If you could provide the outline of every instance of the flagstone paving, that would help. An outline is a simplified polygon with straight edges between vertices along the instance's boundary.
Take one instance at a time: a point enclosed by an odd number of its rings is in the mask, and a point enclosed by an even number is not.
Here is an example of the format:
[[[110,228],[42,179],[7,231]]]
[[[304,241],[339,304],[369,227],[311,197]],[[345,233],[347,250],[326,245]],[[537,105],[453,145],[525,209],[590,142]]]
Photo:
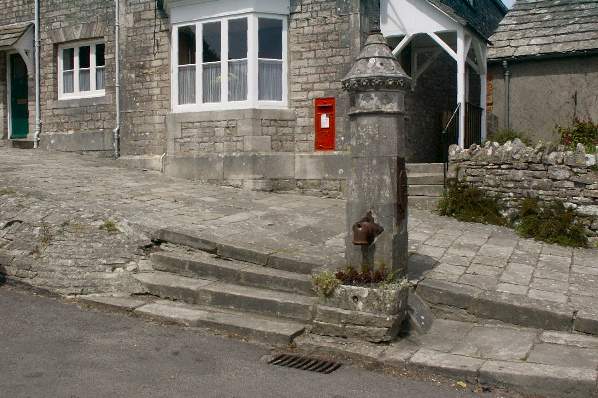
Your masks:
[[[333,266],[342,264],[344,241],[344,204],[342,200],[318,198],[294,194],[276,194],[241,190],[166,177],[157,172],[126,169],[113,160],[69,154],[1,148],[0,157],[0,187],[34,195],[37,202],[54,202],[53,212],[83,211],[105,215],[148,231],[166,227],[180,229],[223,242],[287,253],[293,256]],[[460,222],[422,210],[409,210],[410,278],[416,281],[437,281],[478,296],[489,293],[531,303],[570,313],[585,323],[590,333],[598,324],[598,249],[571,249],[520,238],[508,228]]]

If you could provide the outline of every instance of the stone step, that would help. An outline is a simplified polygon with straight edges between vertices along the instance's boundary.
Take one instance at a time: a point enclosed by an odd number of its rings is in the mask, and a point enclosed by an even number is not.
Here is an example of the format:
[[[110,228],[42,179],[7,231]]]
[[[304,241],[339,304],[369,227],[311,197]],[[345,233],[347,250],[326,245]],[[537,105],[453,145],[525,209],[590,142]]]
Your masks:
[[[134,312],[148,318],[167,321],[194,327],[205,327],[247,338],[261,341],[271,344],[288,344],[305,331],[305,325],[297,322],[232,311],[225,311],[212,307],[203,307],[163,300],[137,307]]]
[[[443,174],[443,163],[409,163],[406,165],[407,169],[408,175],[415,173],[430,173]]]
[[[14,140],[9,140],[11,148],[24,149],[33,149],[34,147],[34,142],[33,140],[23,139],[12,139]]]
[[[163,272],[157,272],[141,274],[135,276],[148,290],[150,294],[163,298],[180,300],[190,304],[199,304],[251,312],[279,318],[294,319],[305,321],[311,320],[312,314],[312,308],[315,302],[316,298],[289,293],[255,288],[208,280],[185,277]]]
[[[443,186],[444,182],[444,175],[441,173],[409,173],[408,176],[408,182],[409,186],[416,185],[438,185]]]
[[[445,188],[441,185],[410,185],[408,189],[409,196],[441,197]]]
[[[415,196],[408,196],[408,203],[409,207],[413,209],[426,210],[436,210],[440,197]]]
[[[238,261],[224,259],[215,255],[200,251],[185,253],[166,251],[153,253],[151,257],[153,268],[158,271],[168,272],[192,278],[212,279],[239,285],[309,295],[313,294],[310,275],[285,271]]]

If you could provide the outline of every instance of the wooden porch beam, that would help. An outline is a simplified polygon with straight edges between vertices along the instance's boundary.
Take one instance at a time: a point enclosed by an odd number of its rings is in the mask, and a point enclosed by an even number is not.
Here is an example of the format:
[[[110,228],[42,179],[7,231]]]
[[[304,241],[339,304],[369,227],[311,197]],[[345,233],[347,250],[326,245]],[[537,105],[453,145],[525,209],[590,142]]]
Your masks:
[[[458,60],[457,53],[443,40],[435,33],[433,32],[428,32],[427,34],[442,48],[456,61],[458,62]]]
[[[395,48],[392,52],[392,53],[395,57],[399,55],[403,49],[407,46],[414,36],[410,34],[407,34]]]

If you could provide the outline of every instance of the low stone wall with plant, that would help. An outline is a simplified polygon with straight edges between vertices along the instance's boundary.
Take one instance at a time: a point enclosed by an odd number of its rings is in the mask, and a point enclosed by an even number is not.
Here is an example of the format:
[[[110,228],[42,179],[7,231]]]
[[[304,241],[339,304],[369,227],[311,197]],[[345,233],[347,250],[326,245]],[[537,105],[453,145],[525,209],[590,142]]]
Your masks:
[[[587,153],[584,145],[579,144],[574,151],[568,149],[563,145],[544,144],[540,143],[534,147],[527,146],[518,139],[501,144],[494,142],[488,142],[483,146],[473,145],[467,150],[454,145],[449,148],[449,157],[451,168],[460,182],[464,182],[500,200],[506,211],[513,214],[519,210],[523,200],[529,198],[537,199],[541,203],[561,202],[567,209],[573,210],[579,223],[585,227],[588,236],[595,241],[598,236],[598,146],[595,153]]]

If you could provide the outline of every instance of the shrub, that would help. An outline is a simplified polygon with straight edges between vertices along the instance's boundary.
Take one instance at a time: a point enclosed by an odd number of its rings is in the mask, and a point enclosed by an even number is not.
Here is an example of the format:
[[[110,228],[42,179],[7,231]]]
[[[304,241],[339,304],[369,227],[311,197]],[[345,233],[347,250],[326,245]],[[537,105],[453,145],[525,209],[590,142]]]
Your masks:
[[[585,228],[576,221],[574,210],[567,209],[561,202],[555,202],[542,206],[537,199],[528,198],[522,202],[516,219],[516,229],[519,234],[524,237],[531,238],[549,243],[554,243],[565,246],[584,247],[588,246],[588,239],[586,233]]]
[[[448,187],[438,205],[438,211],[440,215],[453,217],[461,221],[470,222],[499,225],[507,225],[508,221],[502,214],[502,207],[497,199],[490,196],[485,192],[476,187],[454,180],[449,182]]]
[[[524,144],[528,146],[532,145],[531,140],[523,133],[514,130],[508,129],[504,130],[500,130],[492,134],[488,134],[488,140],[493,142],[497,142],[502,145],[508,141],[512,141],[518,137]]]
[[[566,127],[557,126],[557,131],[561,138],[561,143],[570,149],[575,150],[577,144],[580,143],[586,148],[586,152],[590,153],[594,153],[598,144],[598,124],[594,123],[590,120],[581,120],[576,118],[573,122],[572,126]]]
[[[341,283],[341,281],[336,278],[335,274],[329,271],[325,271],[313,276],[312,275],[312,280],[313,290],[319,295],[325,297],[330,297]]]
[[[111,234],[115,234],[120,232],[120,231],[117,225],[114,221],[110,220],[105,220],[101,226],[99,228],[106,231]]]
[[[334,276],[341,281],[345,285],[360,286],[384,283],[384,282],[388,283],[394,280],[394,274],[386,272],[385,266],[382,265],[376,270],[363,269],[360,273],[350,266],[345,269],[338,270]]]

